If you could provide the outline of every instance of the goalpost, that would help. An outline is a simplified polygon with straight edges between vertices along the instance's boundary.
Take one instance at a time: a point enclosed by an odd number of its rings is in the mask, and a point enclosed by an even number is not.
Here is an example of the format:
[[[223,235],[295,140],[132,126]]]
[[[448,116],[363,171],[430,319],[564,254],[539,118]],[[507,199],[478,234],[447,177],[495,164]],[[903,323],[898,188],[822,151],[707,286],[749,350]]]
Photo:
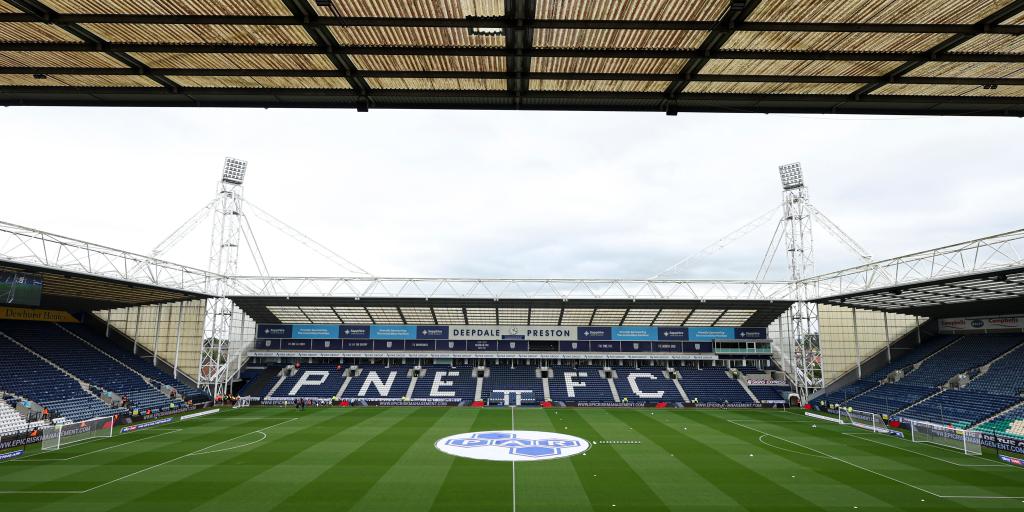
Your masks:
[[[77,422],[70,422],[46,427],[42,432],[42,439],[40,446],[43,451],[51,451],[58,450],[68,445],[101,438],[110,438],[113,434],[114,420],[113,416],[105,416]]]
[[[982,455],[982,449],[981,436],[978,432],[921,421],[910,420],[913,443],[928,443],[953,449],[968,455]]]
[[[850,425],[879,433],[888,433],[889,430],[879,414],[865,411],[840,409],[839,414],[840,421],[844,424]]]

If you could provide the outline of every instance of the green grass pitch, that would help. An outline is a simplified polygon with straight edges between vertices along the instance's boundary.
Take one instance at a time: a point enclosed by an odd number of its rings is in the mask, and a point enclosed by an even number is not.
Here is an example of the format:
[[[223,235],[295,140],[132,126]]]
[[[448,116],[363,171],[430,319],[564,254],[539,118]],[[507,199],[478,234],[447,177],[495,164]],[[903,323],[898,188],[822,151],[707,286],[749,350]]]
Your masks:
[[[990,456],[972,457],[946,449],[813,420],[795,412],[760,410],[377,408],[315,409],[252,408],[226,411],[206,417],[74,445],[45,454],[34,447],[21,459],[0,463],[0,510],[21,512],[166,511],[256,512],[265,511],[548,511],[815,511],[819,510],[900,511],[1024,510],[1024,470],[998,462]],[[448,435],[485,430],[511,430],[514,413],[515,429],[568,433],[596,443],[583,455],[554,460],[516,463],[481,461],[453,457],[436,450],[433,442]],[[638,441],[619,444],[599,441]]]

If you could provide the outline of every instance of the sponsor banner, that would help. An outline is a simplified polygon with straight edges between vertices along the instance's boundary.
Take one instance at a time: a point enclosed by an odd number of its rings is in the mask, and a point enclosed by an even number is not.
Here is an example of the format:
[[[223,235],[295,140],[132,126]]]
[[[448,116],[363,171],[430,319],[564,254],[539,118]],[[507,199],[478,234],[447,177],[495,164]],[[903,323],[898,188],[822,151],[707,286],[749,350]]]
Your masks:
[[[261,324],[257,326],[256,339],[288,339],[292,338],[292,325],[280,324]]]
[[[658,339],[658,328],[654,327],[631,327],[612,327],[612,339],[622,341],[653,341]]]
[[[339,325],[324,325],[310,324],[308,325],[298,324],[292,326],[292,338],[297,339],[339,339]]]
[[[1000,454],[999,457],[1001,461],[1017,466],[1024,467],[1024,459],[1009,456]],[[0,456],[0,460],[4,460],[1,458],[4,456]]]
[[[433,340],[447,340],[449,337],[449,326],[417,326],[416,331],[416,335],[418,339]]]
[[[254,346],[255,349],[264,350],[279,350],[281,347],[281,340],[272,340],[268,339],[266,340],[256,340]]]
[[[376,340],[408,340],[417,338],[417,327],[410,325],[370,325],[370,338]]]
[[[122,434],[142,430],[161,425],[171,423],[173,420],[173,418],[166,418],[150,422],[122,427],[121,432]]]
[[[595,326],[494,326],[460,325],[456,326],[440,325],[423,326],[401,325],[369,325],[257,324],[257,340],[313,340],[320,339],[427,340],[460,340],[464,341],[485,340],[590,341],[702,341],[737,339],[767,339],[767,330],[762,328],[700,327]]]
[[[24,450],[18,450],[16,451],[0,454],[0,462],[5,461],[19,457],[24,455]]]
[[[696,328],[689,328],[689,340],[726,340],[735,338],[735,328],[715,327],[698,327]]]
[[[189,414],[183,415],[180,418],[181,421],[192,419],[217,413],[218,413],[222,410],[218,408],[213,408],[215,409],[211,409],[196,413]]]
[[[649,406],[646,402],[641,402],[636,402],[565,402],[567,406],[582,407],[620,408],[641,408]]]
[[[663,340],[676,340],[685,341],[689,339],[689,329],[684,327],[660,327],[658,330],[658,339]]]
[[[342,338],[349,339],[370,339],[370,326],[352,325],[345,325],[340,327],[340,334]]]
[[[698,408],[727,409],[756,408],[760,408],[761,404],[747,403],[709,403],[702,402],[695,404],[689,404],[692,406]]]
[[[465,351],[467,346],[467,340],[448,340],[446,341],[435,341],[437,351],[438,350]]]
[[[638,342],[622,341],[620,346],[622,352],[650,352],[652,349],[652,342]]]
[[[475,340],[473,341],[466,341],[466,349],[469,351],[498,351],[498,342],[489,340]]]
[[[712,342],[683,342],[683,352],[704,353],[712,353],[714,350]]]
[[[435,350],[435,342],[432,340],[409,340],[405,342],[405,346],[406,350],[425,351]]]
[[[981,433],[981,445],[1001,451],[1015,453],[1024,455],[1024,439],[1007,437],[983,433]]]
[[[584,327],[577,327],[577,338],[580,340],[612,340],[612,331],[610,327],[604,327],[586,326]]]
[[[373,342],[369,340],[351,340],[347,339],[342,342],[342,346],[344,350],[371,350],[373,346]]]
[[[498,347],[498,351],[526,351],[528,348],[527,342],[523,341],[509,340],[501,340],[497,342]]]
[[[432,406],[449,406],[460,403],[462,399],[419,399],[407,401],[390,399],[373,402],[373,405],[381,406],[394,407],[413,406],[417,407]]]
[[[4,306],[6,307],[0,307],[0,319],[9,320],[42,321],[51,322],[74,323],[79,323],[78,319],[66,311],[39,309],[34,309]]]
[[[767,339],[767,329],[763,328],[744,328],[735,328],[734,333],[735,339],[741,340],[752,339],[756,339],[760,340]]]
[[[373,340],[373,350],[404,350],[406,341],[401,340]]]
[[[306,351],[311,349],[311,340],[281,340],[281,350],[302,350]]]
[[[754,379],[747,379],[746,382],[748,386],[752,385],[759,386],[785,386],[788,384],[783,380]]]
[[[830,422],[842,424],[843,422],[839,419],[834,417],[826,416],[810,412],[804,412],[805,416],[811,417],[817,419]]]
[[[566,352],[576,351],[580,351],[585,352],[590,350],[590,341],[559,341],[559,351]]]
[[[311,340],[311,350],[343,350],[343,344],[342,340]]]
[[[617,341],[591,341],[590,344],[592,352],[619,352],[621,342]]]
[[[949,318],[939,320],[939,330],[943,332],[960,331],[989,330],[1008,329],[1017,329],[1024,328],[1024,316],[1010,315],[1003,315],[1001,316],[971,317]]]
[[[655,352],[682,352],[683,343],[679,342],[656,342],[652,344],[652,350]]]

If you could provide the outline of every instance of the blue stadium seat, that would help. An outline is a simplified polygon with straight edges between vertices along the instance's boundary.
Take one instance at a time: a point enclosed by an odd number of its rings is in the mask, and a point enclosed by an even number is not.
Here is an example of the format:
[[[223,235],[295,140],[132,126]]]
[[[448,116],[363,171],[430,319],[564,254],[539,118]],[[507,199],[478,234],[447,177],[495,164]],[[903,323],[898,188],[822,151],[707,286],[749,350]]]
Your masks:
[[[665,376],[665,367],[651,367],[636,368],[615,367],[617,377],[614,381],[620,398],[627,399],[632,402],[682,402],[683,399],[672,380]]]
[[[700,403],[710,403],[719,404],[727,402],[733,404],[754,403],[752,399],[738,382],[727,374],[727,370],[723,368],[714,368],[699,369],[687,367],[679,368],[680,376],[680,383],[692,402],[696,399]]]
[[[603,366],[588,366],[582,365],[577,367],[561,365],[552,367],[553,374],[548,380],[552,401],[589,402],[613,402],[614,400],[608,381],[602,374]]]

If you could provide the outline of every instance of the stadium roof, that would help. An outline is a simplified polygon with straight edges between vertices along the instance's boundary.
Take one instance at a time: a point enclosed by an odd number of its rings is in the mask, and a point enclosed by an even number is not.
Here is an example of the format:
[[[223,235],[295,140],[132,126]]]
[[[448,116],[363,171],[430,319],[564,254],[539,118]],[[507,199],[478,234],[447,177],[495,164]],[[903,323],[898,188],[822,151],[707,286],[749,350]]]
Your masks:
[[[989,314],[1024,313],[1024,229],[1020,229],[885,260],[869,262],[860,266],[814,277],[805,282],[806,292],[813,302],[933,317],[942,317]]]
[[[532,299],[473,299],[461,298],[419,299],[316,297],[267,297],[237,296],[230,299],[255,321],[261,323],[371,324],[454,325],[519,325],[680,326],[765,327],[790,307],[792,301],[744,300],[621,300],[599,299],[588,300]]]
[[[874,310],[894,312],[936,318],[959,316],[1024,313],[1024,268],[1012,269],[919,282],[907,285],[889,287],[817,299],[813,302]]]
[[[147,285],[99,276],[3,261],[0,265],[0,272],[11,272],[28,273],[41,276],[43,280],[40,308],[73,311],[94,311],[124,307],[176,302],[207,297],[206,295],[191,293],[173,289]]]
[[[331,0],[257,0],[0,0],[0,105],[241,106],[268,107],[414,108],[762,112],[994,115],[1024,116],[1024,0],[407,0]]]

